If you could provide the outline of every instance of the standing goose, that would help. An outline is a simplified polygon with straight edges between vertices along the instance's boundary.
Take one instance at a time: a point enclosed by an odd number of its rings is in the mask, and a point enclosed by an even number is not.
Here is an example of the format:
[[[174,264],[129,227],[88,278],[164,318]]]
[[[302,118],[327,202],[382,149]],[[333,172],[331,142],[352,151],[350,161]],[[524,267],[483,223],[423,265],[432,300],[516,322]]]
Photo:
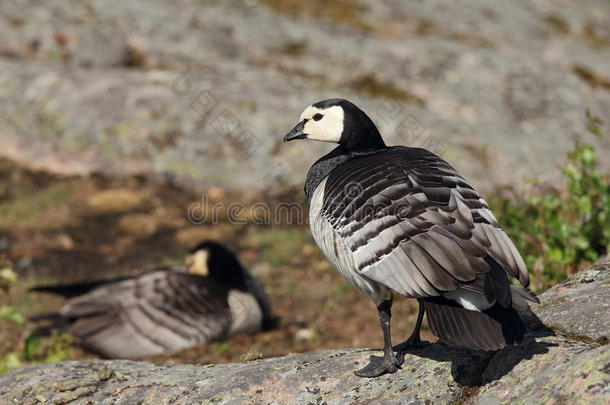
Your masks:
[[[484,199],[446,162],[438,156],[424,149],[399,146],[386,146],[376,126],[364,112],[347,100],[335,98],[317,102],[304,110],[297,125],[283,138],[285,142],[302,138],[335,143],[340,145],[312,165],[306,178],[305,191],[310,210],[309,217],[311,230],[315,241],[340,273],[354,286],[372,299],[378,310],[384,339],[384,358],[372,356],[369,364],[355,373],[359,376],[372,377],[395,372],[402,363],[402,357],[394,354],[420,342],[419,332],[425,311],[433,334],[447,344],[485,350],[495,350],[522,340],[526,329],[515,309],[526,309],[528,301],[537,302],[537,298],[521,287],[510,285],[506,273],[519,280],[524,287],[530,283],[527,269],[518,251],[499,225]],[[392,291],[419,300],[419,312],[414,331],[406,341],[393,348],[390,335]]]
[[[235,334],[256,332],[270,323],[270,307],[263,286],[244,269],[232,253],[216,242],[206,241],[192,249],[186,261],[186,265],[159,269],[136,276],[112,281],[49,287],[39,287],[32,290],[60,294],[70,298],[58,313],[44,314],[32,317],[33,320],[50,320],[54,322],[50,329],[61,329],[74,336],[82,346],[107,358],[139,358],[159,355],[167,351],[187,348],[200,343],[222,339]]]

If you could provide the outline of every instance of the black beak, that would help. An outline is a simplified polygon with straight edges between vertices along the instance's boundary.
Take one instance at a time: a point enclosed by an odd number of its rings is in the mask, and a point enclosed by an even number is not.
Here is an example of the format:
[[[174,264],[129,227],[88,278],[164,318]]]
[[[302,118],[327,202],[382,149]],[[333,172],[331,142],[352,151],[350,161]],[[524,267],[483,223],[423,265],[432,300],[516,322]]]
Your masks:
[[[284,142],[287,142],[298,139],[303,139],[307,137],[307,134],[303,132],[305,123],[305,119],[299,123],[283,138]]]

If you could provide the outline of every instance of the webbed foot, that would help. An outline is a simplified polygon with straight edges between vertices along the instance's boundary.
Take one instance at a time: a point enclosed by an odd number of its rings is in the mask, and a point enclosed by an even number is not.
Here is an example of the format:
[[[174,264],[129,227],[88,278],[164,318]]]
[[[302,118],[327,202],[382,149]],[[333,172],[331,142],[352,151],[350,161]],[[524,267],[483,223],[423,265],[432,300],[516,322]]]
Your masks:
[[[361,377],[365,377],[369,378],[376,377],[382,375],[386,373],[395,373],[400,367],[404,360],[402,355],[398,360],[392,352],[392,356],[386,356],[382,357],[370,355],[370,363],[363,368],[359,370],[355,371],[355,375]]]

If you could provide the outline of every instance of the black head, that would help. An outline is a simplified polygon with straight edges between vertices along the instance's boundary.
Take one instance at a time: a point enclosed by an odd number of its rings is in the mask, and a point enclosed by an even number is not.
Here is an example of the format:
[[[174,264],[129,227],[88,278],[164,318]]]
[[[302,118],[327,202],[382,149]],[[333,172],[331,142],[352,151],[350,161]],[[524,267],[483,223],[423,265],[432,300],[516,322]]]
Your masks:
[[[284,141],[289,141],[297,139],[309,139],[337,143],[347,151],[365,151],[385,148],[386,146],[377,128],[371,119],[360,109],[352,103],[344,99],[338,98],[333,98],[317,102],[306,108],[301,115],[299,123],[284,137]]]
[[[218,282],[226,285],[229,287],[239,288],[244,286],[246,273],[235,255],[224,246],[214,241],[204,241],[190,250],[190,254],[187,258],[187,265],[189,273],[197,274],[207,276]]]
[[[236,289],[253,294],[257,301],[263,313],[263,329],[269,329],[275,327],[276,323],[275,319],[271,317],[270,302],[262,284],[248,273],[241,265],[235,255],[225,247],[219,243],[212,241],[206,241],[199,244],[190,250],[190,254],[187,259],[187,266],[190,273],[208,276],[215,281],[224,285],[229,288]]]

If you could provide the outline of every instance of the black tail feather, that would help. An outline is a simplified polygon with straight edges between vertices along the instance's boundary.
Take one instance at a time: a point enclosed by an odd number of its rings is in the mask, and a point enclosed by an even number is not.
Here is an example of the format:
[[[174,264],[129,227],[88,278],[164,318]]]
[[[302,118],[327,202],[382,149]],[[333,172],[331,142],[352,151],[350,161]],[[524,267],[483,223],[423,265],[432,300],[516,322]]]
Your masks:
[[[501,325],[502,333],[506,344],[509,345],[520,343],[523,341],[523,337],[527,330],[523,322],[519,316],[516,310],[511,307],[509,308],[505,308],[498,304],[496,304],[492,307],[482,312],[484,313],[496,322]]]
[[[50,293],[62,296],[66,298],[70,298],[84,294],[88,292],[102,283],[84,283],[82,284],[67,285],[45,286],[41,286],[32,288],[28,291],[33,292],[41,292]]]
[[[60,295],[66,298],[70,298],[85,294],[97,287],[108,283],[122,281],[133,277],[120,277],[110,280],[96,281],[81,283],[62,285],[39,286],[30,289],[29,292],[45,292]]]
[[[34,322],[45,321],[56,322],[65,319],[58,313],[60,312],[50,312],[48,313],[43,313],[32,315],[28,317],[28,320]]]
[[[511,296],[510,285],[505,271],[499,263],[490,256],[489,255],[484,258],[489,265],[490,271],[484,275],[484,293],[489,302],[493,302],[494,300],[499,303],[505,308],[511,307]]]
[[[521,342],[526,331],[525,326],[513,308],[505,308],[497,303],[492,307],[481,312],[468,310],[462,307],[453,301],[440,297],[424,299],[424,304],[429,324],[432,331],[441,341],[454,346],[461,346],[481,350],[497,350],[509,345]]]
[[[50,312],[48,313],[44,313],[32,315],[28,317],[28,320],[32,322],[44,322],[45,324],[39,326],[35,329],[34,333],[38,336],[47,336],[51,335],[54,330],[59,333],[63,333],[67,331],[71,325],[73,321],[62,316],[57,312]]]

